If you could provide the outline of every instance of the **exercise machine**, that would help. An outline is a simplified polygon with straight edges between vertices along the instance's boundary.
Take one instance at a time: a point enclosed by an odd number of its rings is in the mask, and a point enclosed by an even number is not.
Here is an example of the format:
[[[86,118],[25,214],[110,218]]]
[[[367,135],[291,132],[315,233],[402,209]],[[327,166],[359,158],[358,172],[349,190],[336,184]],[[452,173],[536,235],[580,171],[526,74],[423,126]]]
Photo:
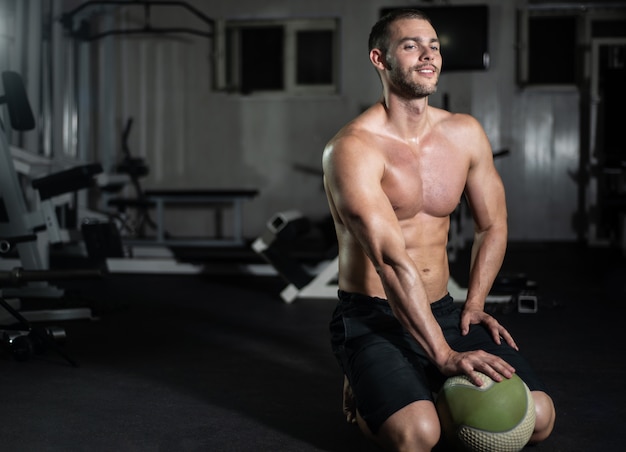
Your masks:
[[[253,242],[252,249],[266,260],[288,284],[281,293],[281,298],[287,303],[291,303],[298,299],[308,298],[319,299],[337,299],[337,289],[338,257],[322,260],[315,266],[306,266],[292,253],[292,244],[311,230],[311,222],[299,210],[277,212],[267,223],[267,230]]]
[[[0,330],[0,342],[11,354],[17,361],[25,361],[35,354],[43,353],[48,349],[52,349],[74,367],[78,366],[75,360],[67,354],[60,344],[66,337],[65,331],[62,327],[54,326],[39,326],[35,325],[14,307],[12,303],[5,299],[3,293],[7,287],[16,287],[32,282],[71,279],[98,278],[102,273],[98,270],[45,271],[27,271],[16,266],[11,272],[0,272],[0,307],[10,314],[10,318]]]
[[[99,164],[82,165],[35,179],[31,182],[31,188],[35,192],[37,204],[32,209],[27,206],[23,189],[15,169],[4,123],[0,122],[0,265],[8,264],[15,268],[15,260],[6,258],[17,254],[17,266],[28,272],[44,272],[50,270],[48,252],[50,246],[67,242],[68,233],[60,226],[56,212],[57,206],[55,200],[92,184],[94,175],[102,171]],[[21,77],[16,72],[6,71],[1,74],[4,95],[0,97],[0,104],[6,104],[12,129],[19,131],[32,130],[35,126],[34,119]],[[11,307],[16,311],[20,310],[20,301],[25,298],[55,299],[64,296],[64,290],[50,284],[47,278],[28,278],[21,284],[1,288],[3,297],[15,299]],[[71,308],[29,313],[41,321],[44,317],[60,319],[92,318],[91,310],[87,308]]]
[[[338,268],[338,257],[321,260],[317,266],[306,266],[295,257],[292,251],[292,245],[295,239],[309,230],[310,222],[297,210],[278,212],[267,223],[267,230],[253,242],[252,248],[277,270],[278,274],[288,283],[279,295],[287,303],[292,303],[297,299],[324,299],[336,301],[338,288],[337,282]],[[536,285],[522,275],[518,275],[514,278],[501,276],[496,281],[494,288],[487,298],[486,306],[493,311],[510,311],[515,304],[519,313],[537,313]],[[460,286],[454,279],[450,277],[447,289],[456,302],[465,302],[467,295],[467,289]]]

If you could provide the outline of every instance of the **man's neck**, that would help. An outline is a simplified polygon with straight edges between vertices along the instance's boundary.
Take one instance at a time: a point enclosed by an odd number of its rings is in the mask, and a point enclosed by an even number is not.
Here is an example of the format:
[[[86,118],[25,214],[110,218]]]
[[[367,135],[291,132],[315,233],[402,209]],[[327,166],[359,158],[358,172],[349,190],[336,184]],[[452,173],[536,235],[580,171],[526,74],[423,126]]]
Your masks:
[[[389,127],[398,138],[407,142],[418,142],[430,125],[428,111],[428,97],[413,99],[407,99],[391,95],[385,95],[382,102],[386,110]]]

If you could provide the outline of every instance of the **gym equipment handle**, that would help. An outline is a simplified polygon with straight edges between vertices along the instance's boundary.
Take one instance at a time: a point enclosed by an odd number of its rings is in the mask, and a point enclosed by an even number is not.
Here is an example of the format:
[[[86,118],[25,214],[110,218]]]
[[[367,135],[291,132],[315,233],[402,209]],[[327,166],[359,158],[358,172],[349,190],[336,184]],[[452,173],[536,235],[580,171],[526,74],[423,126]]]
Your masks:
[[[103,273],[101,270],[86,269],[76,270],[25,270],[19,266],[9,271],[0,272],[0,287],[5,285],[18,286],[27,282],[78,279],[94,279],[102,277]]]

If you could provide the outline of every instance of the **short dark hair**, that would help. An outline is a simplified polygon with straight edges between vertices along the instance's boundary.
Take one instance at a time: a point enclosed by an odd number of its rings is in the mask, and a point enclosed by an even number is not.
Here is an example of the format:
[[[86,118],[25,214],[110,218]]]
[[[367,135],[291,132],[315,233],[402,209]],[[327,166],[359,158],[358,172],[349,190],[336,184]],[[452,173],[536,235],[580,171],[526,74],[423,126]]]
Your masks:
[[[390,32],[389,29],[391,24],[399,20],[406,19],[418,19],[425,20],[431,23],[430,18],[421,10],[409,8],[397,8],[399,9],[394,9],[386,14],[375,23],[370,32],[368,43],[369,51],[375,48],[379,49],[386,53],[388,49]]]

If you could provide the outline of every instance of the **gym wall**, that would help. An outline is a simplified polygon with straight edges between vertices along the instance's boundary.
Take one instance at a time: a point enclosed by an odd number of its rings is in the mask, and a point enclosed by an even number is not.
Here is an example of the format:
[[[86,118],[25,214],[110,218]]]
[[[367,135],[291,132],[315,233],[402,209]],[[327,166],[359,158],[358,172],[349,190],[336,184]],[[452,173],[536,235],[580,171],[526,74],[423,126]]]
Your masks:
[[[408,5],[425,6],[438,3],[395,0],[320,0],[214,1],[188,0],[190,4],[214,19],[287,18],[327,17],[340,19],[339,94],[331,95],[239,94],[213,91],[211,54],[206,39],[198,37],[110,38],[78,48],[79,65],[87,65],[88,82],[79,86],[79,120],[89,122],[89,135],[80,137],[79,157],[100,161],[108,169],[119,159],[119,138],[126,119],[133,116],[135,125],[129,143],[133,153],[146,159],[152,171],[143,184],[148,188],[258,188],[261,195],[244,206],[245,236],[252,238],[261,233],[267,220],[277,211],[296,209],[315,219],[328,213],[320,176],[296,170],[294,166],[319,169],[323,145],[344,124],[380,97],[380,84],[367,56],[367,37],[382,8]],[[579,91],[571,86],[522,87],[517,82],[517,10],[528,2],[491,0],[451,0],[445,5],[488,4],[490,13],[489,30],[490,68],[483,71],[446,72],[445,61],[438,93],[432,96],[431,105],[472,114],[482,123],[495,151],[508,149],[511,153],[495,161],[507,189],[511,241],[573,240],[577,237],[572,221],[578,207],[578,187],[571,174],[577,172],[579,156]],[[201,232],[211,222],[200,214],[196,217],[178,215],[169,219],[167,228],[175,233]],[[57,32],[56,58],[67,58]],[[53,2],[58,9],[74,7],[78,2]],[[63,64],[53,66],[56,79],[63,78]]]

